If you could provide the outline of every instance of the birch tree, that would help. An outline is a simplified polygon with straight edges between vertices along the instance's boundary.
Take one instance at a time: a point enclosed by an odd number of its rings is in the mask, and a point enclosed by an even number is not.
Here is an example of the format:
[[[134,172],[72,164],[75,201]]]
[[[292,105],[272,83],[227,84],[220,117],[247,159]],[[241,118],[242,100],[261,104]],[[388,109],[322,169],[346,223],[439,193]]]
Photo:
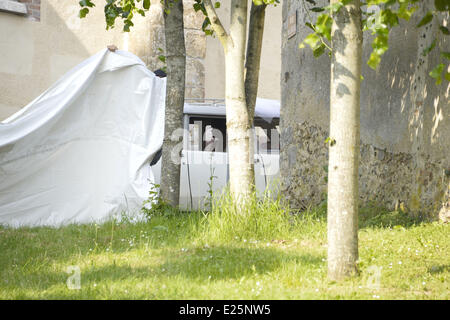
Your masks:
[[[217,15],[214,7],[210,0],[205,0],[204,5],[211,24],[211,26],[223,46],[225,58],[225,98],[226,104],[227,148],[229,158],[230,178],[230,190],[234,198],[237,202],[241,201],[250,196],[253,190],[254,182],[253,155],[250,154],[250,135],[251,123],[246,101],[245,86],[245,71],[244,66],[246,47],[247,23],[247,14],[248,4],[247,0],[231,0],[230,27],[227,33]]]
[[[367,63],[371,68],[376,69],[380,62],[382,56],[388,49],[389,34],[392,28],[399,26],[399,19],[410,20],[419,5],[425,5],[418,0],[331,0],[330,5],[325,7],[311,7],[309,11],[321,13],[316,20],[305,24],[314,31],[301,42],[300,49],[309,44],[316,58],[328,50],[331,58],[330,102],[330,135],[327,140],[329,144],[328,187],[328,277],[333,280],[340,280],[357,273],[358,247],[358,180],[360,109],[361,57],[363,39],[362,30],[372,31],[374,37],[372,44],[373,50]],[[426,12],[417,25],[418,28],[425,26],[438,16],[440,12],[448,12],[450,5],[448,0],[434,0],[435,10]],[[450,80],[448,69],[442,61],[429,72],[430,76],[436,79],[436,83],[440,84],[444,79]],[[380,6],[378,12],[361,11],[362,4],[367,7],[374,5]],[[435,48],[436,40],[423,50],[422,55],[427,55]],[[449,35],[448,26],[440,25],[439,29],[442,35]],[[448,52],[441,52],[440,60],[448,60],[450,56]],[[304,0],[310,3],[316,5],[315,0]]]
[[[212,4],[211,0],[196,0],[195,9],[203,11],[206,17],[202,28],[208,34],[215,33],[222,45],[225,57],[225,76],[226,80],[225,91],[229,163],[230,169],[230,190],[234,200],[238,203],[243,202],[252,195],[255,187],[253,145],[253,138],[252,131],[259,76],[260,61],[266,5],[279,2],[275,0],[254,0],[251,7],[248,43],[246,49],[247,30],[248,0],[231,0],[230,25],[228,32],[224,27],[215,10],[220,5],[219,1]],[[213,30],[208,29],[209,25]]]
[[[330,115],[330,136],[334,141],[329,144],[328,194],[328,274],[331,279],[337,280],[357,272],[356,263],[358,256],[358,175],[360,128],[360,87],[362,44],[361,12],[359,0],[353,0],[333,15],[333,22],[331,30],[331,47],[333,51],[331,58]],[[331,4],[338,2],[340,0],[332,0]]]

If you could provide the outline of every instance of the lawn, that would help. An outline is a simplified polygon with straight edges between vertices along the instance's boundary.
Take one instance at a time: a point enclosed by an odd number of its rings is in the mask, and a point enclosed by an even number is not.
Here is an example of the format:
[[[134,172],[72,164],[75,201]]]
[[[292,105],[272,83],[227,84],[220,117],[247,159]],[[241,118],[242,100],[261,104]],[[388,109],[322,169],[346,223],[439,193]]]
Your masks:
[[[74,225],[58,228],[0,228],[0,299],[448,299],[450,283],[450,225],[436,222],[422,223],[410,218],[404,213],[372,208],[361,209],[360,218],[359,245],[360,251],[359,276],[341,283],[329,282],[326,277],[326,207],[322,206],[296,215],[274,213],[262,215],[257,221],[250,217],[230,228],[230,222],[219,214],[181,213],[153,214],[148,221],[134,222],[113,220],[100,225]],[[71,274],[67,272],[70,265],[80,269],[81,289],[69,289],[66,283]]]

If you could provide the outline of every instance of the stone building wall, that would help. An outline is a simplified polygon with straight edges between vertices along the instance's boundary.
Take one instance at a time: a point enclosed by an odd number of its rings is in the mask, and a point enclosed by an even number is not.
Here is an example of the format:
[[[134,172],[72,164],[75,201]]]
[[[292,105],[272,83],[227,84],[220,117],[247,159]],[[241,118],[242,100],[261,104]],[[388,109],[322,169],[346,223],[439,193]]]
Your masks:
[[[201,99],[205,97],[205,69],[206,43],[206,37],[201,28],[204,20],[203,12],[196,12],[193,8],[194,0],[183,0],[184,6],[184,19],[186,50],[186,87],[185,98],[197,98]],[[150,70],[156,70],[163,67],[164,63],[158,57],[164,55],[165,49],[164,24],[163,9],[159,0],[153,0],[150,9],[147,14],[148,24],[140,26],[139,35],[132,37],[139,37],[139,41],[136,39],[130,43],[130,50],[137,53],[146,63]],[[145,41],[147,37],[148,47],[143,47],[140,41]]]
[[[414,214],[436,217],[440,214],[443,219],[448,219],[450,212],[449,194],[450,186],[450,116],[449,99],[450,85],[446,80],[438,87],[428,75],[429,69],[437,64],[438,56],[436,52],[426,57],[421,52],[432,42],[438,25],[434,22],[424,29],[416,30],[417,21],[411,21],[392,32],[390,46],[377,71],[371,70],[366,64],[371,51],[370,43],[371,35],[364,33],[363,73],[364,79],[361,86],[361,150],[359,176],[361,205],[372,203],[394,209],[400,207]],[[326,198],[328,148],[324,141],[328,137],[329,119],[329,96],[330,60],[326,54],[316,60],[309,49],[298,49],[299,43],[310,33],[304,22],[310,21],[301,1],[283,1],[282,61],[281,80],[282,99],[281,118],[281,143],[280,166],[282,189],[294,207],[299,208],[318,203]],[[288,18],[297,13],[296,34],[288,39]],[[436,46],[445,52],[450,48],[448,39],[441,38]],[[431,2],[420,9],[419,16],[429,9]],[[440,17],[443,22],[448,24],[448,14]]]

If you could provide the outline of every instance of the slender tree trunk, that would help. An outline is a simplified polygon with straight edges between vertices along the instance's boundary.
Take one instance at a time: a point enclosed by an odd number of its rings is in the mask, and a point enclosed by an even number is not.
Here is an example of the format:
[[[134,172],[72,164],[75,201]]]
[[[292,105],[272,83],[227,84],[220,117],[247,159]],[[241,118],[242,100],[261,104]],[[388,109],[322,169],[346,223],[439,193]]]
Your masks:
[[[330,135],[328,191],[328,277],[333,280],[340,280],[357,273],[358,245],[358,173],[360,130],[360,85],[362,46],[362,35],[360,1],[354,0],[349,4],[344,6],[334,16],[334,22],[332,28],[332,48],[333,52],[331,64],[330,111]],[[332,4],[340,0],[332,0]]]
[[[249,117],[250,127],[253,128],[254,115],[258,89],[262,43],[264,29],[266,4],[256,5],[253,1],[252,3],[250,14],[249,31],[247,46],[247,51],[245,69],[245,87],[247,108]],[[252,131],[249,144],[249,153],[251,157],[254,153],[254,145],[255,133]],[[251,166],[252,174],[254,177],[254,164],[252,161]]]
[[[247,50],[246,49],[247,16],[248,0],[231,0],[230,30],[229,35],[224,29],[218,17],[210,0],[205,0],[204,4],[213,28],[223,46],[225,55],[226,83],[226,101],[228,148],[230,171],[230,189],[235,201],[240,202],[251,196],[255,188],[253,140],[253,134],[252,130],[258,86],[260,63],[266,4],[256,5],[252,2]],[[244,61],[246,51],[247,55]]]
[[[161,189],[161,196],[164,201],[173,206],[178,206],[179,202],[180,182],[180,154],[174,154],[177,145],[182,138],[182,136],[174,134],[174,131],[183,127],[183,112],[185,88],[185,74],[186,64],[183,14],[183,1],[165,0],[165,11],[164,15],[165,25],[166,56],[167,72],[166,96],[165,111],[165,129],[162,154]],[[168,15],[166,9],[171,10]]]
[[[265,18],[265,10],[267,6],[266,4],[256,5],[253,1],[250,14],[249,31],[247,46],[246,64],[245,66],[246,70],[245,85],[247,109],[248,109],[250,121],[253,122],[256,101],[258,89],[260,65]]]
[[[249,114],[247,109],[245,89],[245,74],[244,63],[246,48],[247,14],[248,5],[247,0],[231,0],[231,11],[229,43],[225,52],[226,86],[226,104],[228,147],[230,174],[230,189],[234,200],[238,203],[246,200],[252,193],[254,186],[253,154],[250,155],[250,138],[251,130]]]

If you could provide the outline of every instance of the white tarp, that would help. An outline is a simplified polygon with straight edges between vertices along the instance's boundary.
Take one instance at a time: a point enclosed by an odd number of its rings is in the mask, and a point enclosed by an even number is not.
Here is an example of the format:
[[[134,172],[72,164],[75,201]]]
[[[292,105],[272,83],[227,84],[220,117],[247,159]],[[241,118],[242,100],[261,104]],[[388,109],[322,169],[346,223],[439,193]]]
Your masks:
[[[12,226],[31,226],[46,225],[55,226],[72,223],[84,223],[103,220],[116,213],[139,211],[148,193],[153,176],[149,162],[162,145],[164,124],[165,79],[160,79],[147,69],[142,61],[130,53],[119,51],[113,53],[105,49],[74,68],[40,96],[20,111],[0,124],[0,224]]]

